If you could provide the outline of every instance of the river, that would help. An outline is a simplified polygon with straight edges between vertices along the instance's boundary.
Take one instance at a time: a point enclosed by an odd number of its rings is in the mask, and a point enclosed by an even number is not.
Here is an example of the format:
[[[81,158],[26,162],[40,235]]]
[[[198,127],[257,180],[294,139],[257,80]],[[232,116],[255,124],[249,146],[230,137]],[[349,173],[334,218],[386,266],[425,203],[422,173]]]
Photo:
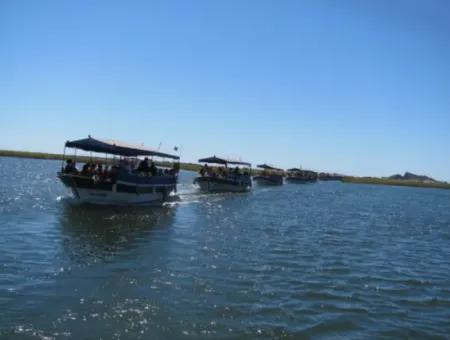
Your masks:
[[[58,161],[0,158],[0,338],[25,339],[70,339],[265,338],[362,338],[375,337],[398,338],[446,338],[450,330],[450,191],[444,190],[321,182],[314,184],[288,184],[278,187],[254,187],[251,193],[200,195],[192,185],[195,173],[181,172],[178,196],[161,208],[122,208],[84,206],[75,203],[70,194],[57,179]]]

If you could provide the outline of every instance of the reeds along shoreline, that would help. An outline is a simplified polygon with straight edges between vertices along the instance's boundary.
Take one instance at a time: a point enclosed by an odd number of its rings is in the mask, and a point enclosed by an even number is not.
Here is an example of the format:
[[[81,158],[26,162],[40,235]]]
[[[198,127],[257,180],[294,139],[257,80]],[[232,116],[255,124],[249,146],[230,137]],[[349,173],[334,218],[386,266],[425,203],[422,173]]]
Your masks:
[[[446,189],[450,189],[450,183],[442,182],[427,182],[415,180],[405,180],[385,178],[369,177],[355,177],[347,176],[343,177],[342,181],[346,183],[365,184],[383,185],[398,186],[402,186],[424,188],[431,188]]]
[[[366,184],[402,186],[425,188],[429,188],[450,189],[450,183],[442,182],[427,182],[412,180],[401,180],[385,178],[369,177],[363,177],[343,176],[341,180],[346,183]],[[75,155],[67,155],[47,153],[22,151],[0,150],[0,157],[7,157],[30,158],[37,159],[60,160],[70,158],[75,158]],[[87,162],[105,162],[105,158],[101,157],[77,156],[76,158],[78,162],[82,163]],[[189,171],[199,171],[202,165],[191,163],[186,163],[180,162],[180,168]],[[155,162],[158,164],[164,166],[170,166],[172,162]],[[252,173],[256,175],[260,170],[252,169]]]

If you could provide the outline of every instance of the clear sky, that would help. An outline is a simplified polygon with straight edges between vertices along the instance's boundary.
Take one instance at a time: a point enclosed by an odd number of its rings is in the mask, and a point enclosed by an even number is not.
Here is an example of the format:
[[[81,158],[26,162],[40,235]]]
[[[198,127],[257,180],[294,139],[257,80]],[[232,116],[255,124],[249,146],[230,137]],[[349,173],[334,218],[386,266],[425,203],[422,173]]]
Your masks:
[[[189,161],[214,154],[241,158],[255,163],[268,162],[281,167],[300,166],[317,170],[335,171],[348,174],[386,176],[406,170],[450,181],[450,1],[378,0],[247,1],[243,0],[211,1],[95,1],[42,1],[0,0],[0,149],[60,152],[66,139],[78,139],[88,135],[156,146],[162,141],[162,150],[169,151],[175,145],[182,146],[182,160]]]

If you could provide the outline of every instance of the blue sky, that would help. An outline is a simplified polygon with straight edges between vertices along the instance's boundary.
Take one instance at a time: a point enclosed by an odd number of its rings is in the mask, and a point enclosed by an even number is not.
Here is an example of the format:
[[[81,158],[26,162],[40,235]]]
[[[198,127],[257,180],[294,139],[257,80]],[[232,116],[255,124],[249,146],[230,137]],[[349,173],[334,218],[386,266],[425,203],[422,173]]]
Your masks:
[[[183,145],[182,160],[191,161],[213,154],[241,158],[255,163],[267,162],[284,167],[296,166],[359,175],[389,175],[408,170],[450,181],[450,2],[401,0],[285,1],[32,1],[2,0],[0,4],[0,149],[60,152],[65,141],[90,135],[155,146],[162,142],[162,149],[168,151],[175,145]]]

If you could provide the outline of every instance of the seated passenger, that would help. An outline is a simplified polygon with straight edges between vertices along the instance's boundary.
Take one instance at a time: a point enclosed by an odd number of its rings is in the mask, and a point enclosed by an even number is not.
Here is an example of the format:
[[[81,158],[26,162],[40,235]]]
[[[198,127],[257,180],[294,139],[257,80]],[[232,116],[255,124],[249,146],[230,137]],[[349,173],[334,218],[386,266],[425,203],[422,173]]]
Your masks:
[[[149,170],[152,176],[156,176],[158,172],[157,168],[154,163],[153,161],[150,166]]]
[[[141,172],[149,172],[148,158],[146,157],[145,156],[144,160],[139,163],[137,170]]]
[[[202,177],[208,176],[209,173],[209,169],[207,164],[203,164],[205,165],[201,168],[199,172]]]
[[[90,175],[94,174],[95,172],[96,167],[95,163],[90,163],[89,171]]]
[[[81,174],[85,176],[88,176],[89,175],[90,163],[88,162],[84,164],[82,168]]]
[[[64,172],[67,173],[74,173],[78,172],[76,168],[75,163],[71,160],[73,159],[67,159],[66,162],[66,164],[64,168]]]

